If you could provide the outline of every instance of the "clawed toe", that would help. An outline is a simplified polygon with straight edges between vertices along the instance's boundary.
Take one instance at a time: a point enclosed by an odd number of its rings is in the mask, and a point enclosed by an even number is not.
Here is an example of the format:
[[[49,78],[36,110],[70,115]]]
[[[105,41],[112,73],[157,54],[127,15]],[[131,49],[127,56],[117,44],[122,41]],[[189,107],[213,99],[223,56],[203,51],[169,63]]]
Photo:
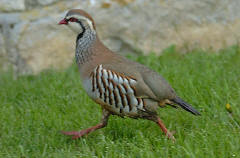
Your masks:
[[[88,130],[81,130],[83,131],[78,132],[80,131],[61,131],[61,133],[65,135],[72,136],[72,139],[77,139],[89,133]]]
[[[176,140],[174,136],[175,131],[172,132],[167,132],[167,134],[166,134],[168,138],[172,140],[174,143]]]

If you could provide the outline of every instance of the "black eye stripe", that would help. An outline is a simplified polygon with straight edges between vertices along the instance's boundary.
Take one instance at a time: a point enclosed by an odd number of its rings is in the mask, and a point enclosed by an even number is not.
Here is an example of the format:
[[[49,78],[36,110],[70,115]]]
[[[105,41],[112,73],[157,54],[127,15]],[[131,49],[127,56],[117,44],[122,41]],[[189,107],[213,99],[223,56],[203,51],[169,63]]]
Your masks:
[[[65,19],[69,22],[78,22],[78,19],[77,19],[73,17],[69,17],[71,18],[67,18]]]

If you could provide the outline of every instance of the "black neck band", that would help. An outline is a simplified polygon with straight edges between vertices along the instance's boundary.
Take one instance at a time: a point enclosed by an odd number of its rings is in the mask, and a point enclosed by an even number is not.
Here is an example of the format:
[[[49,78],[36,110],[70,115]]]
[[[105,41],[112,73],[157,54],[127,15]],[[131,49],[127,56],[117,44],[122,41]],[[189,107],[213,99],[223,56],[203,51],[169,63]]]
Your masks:
[[[77,21],[77,24],[78,22],[81,27],[83,31],[79,34],[78,35],[76,41],[76,42],[81,38],[82,38],[86,30],[81,21]]]

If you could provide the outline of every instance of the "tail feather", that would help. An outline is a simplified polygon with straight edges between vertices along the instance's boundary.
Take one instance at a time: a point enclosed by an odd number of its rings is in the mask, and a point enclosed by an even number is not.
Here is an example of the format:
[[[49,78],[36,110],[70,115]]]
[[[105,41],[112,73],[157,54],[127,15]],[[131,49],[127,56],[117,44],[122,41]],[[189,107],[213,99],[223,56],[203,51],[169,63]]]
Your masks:
[[[177,104],[181,106],[180,107],[189,112],[195,115],[201,115],[198,111],[194,109],[191,105],[182,100],[181,98],[177,97],[171,100],[172,101]]]

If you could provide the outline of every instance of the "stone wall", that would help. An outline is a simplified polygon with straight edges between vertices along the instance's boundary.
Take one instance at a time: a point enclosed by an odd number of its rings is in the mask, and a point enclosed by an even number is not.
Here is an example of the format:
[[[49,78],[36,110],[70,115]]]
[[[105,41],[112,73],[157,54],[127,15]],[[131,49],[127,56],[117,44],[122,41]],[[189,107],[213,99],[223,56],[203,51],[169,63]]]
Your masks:
[[[145,53],[154,52],[160,54],[162,50],[174,44],[179,50],[186,51],[197,48],[218,50],[238,43],[240,36],[240,0],[234,0],[229,1],[223,0],[203,0],[199,1],[193,0],[157,0],[153,1],[145,0],[46,0],[0,0],[0,67],[4,69],[11,67],[17,72],[22,73],[36,73],[48,68],[64,68],[70,65],[73,61],[75,42],[75,35],[70,31],[62,26],[57,25],[58,21],[63,18],[67,10],[74,8],[80,8],[85,10],[91,14],[95,20],[99,36],[104,42],[109,47],[113,50],[123,53],[142,51]]]

